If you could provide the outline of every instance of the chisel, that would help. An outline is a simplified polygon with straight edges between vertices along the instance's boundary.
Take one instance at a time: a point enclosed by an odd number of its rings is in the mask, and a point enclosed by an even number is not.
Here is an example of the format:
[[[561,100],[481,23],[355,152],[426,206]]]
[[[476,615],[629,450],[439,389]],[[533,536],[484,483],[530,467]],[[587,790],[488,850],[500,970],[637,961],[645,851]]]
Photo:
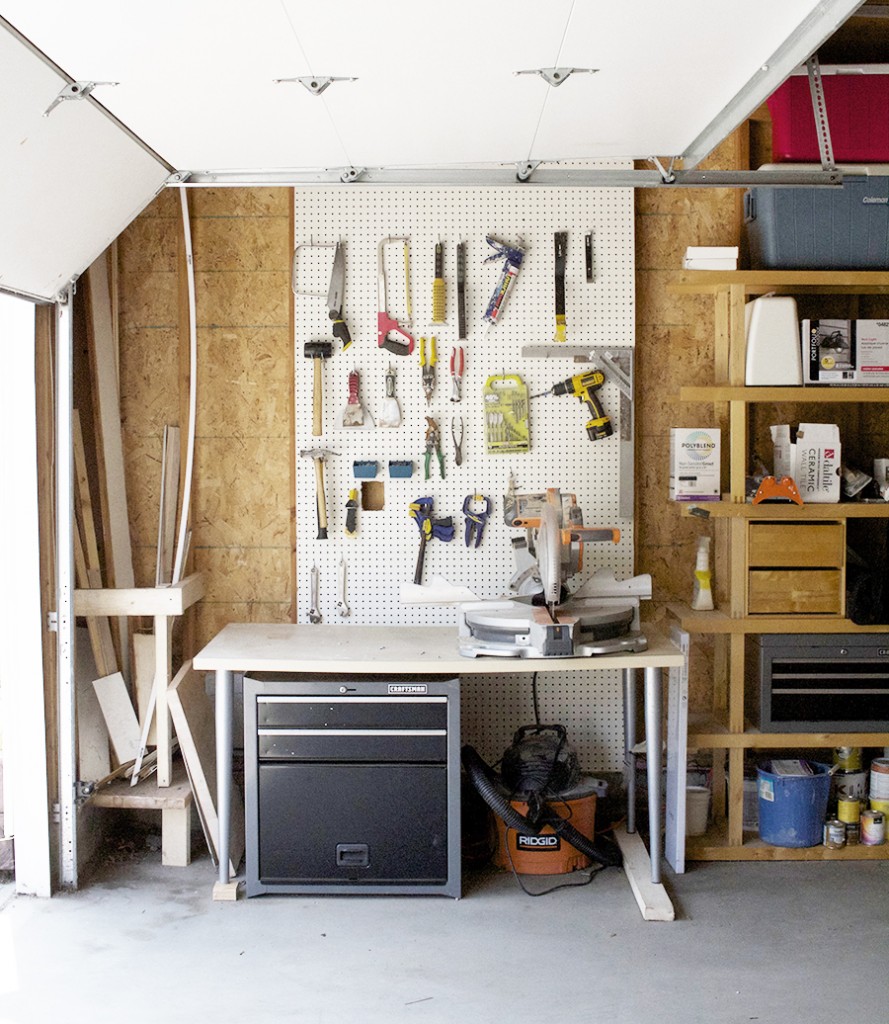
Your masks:
[[[567,255],[567,232],[561,231],[554,234],[555,267],[555,310],[556,330],[554,341],[562,343],[566,342],[565,285],[565,278]]]

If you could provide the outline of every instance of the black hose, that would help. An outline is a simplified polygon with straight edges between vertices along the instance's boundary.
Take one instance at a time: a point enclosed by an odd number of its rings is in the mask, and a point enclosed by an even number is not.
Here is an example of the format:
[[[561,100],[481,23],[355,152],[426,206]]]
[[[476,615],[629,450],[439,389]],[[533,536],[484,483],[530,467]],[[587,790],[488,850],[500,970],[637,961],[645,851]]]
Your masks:
[[[541,817],[536,823],[515,809],[510,801],[501,791],[497,783],[496,775],[471,746],[465,745],[461,752],[461,758],[465,769],[471,781],[485,802],[507,825],[521,835],[538,836],[543,826],[548,825],[571,846],[603,866],[619,866],[621,862],[619,849],[602,850],[593,840],[586,837],[547,804],[543,805]]]

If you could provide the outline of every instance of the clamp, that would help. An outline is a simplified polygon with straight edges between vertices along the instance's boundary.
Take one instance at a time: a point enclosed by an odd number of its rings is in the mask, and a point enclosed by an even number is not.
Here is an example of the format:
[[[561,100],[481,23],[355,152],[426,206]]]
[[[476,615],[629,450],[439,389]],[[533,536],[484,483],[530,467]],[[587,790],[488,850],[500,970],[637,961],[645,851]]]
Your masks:
[[[470,494],[465,497],[463,504],[463,513],[465,517],[465,525],[464,542],[466,546],[476,548],[480,545],[485,526],[492,510],[492,503],[490,498],[480,494]],[[483,503],[481,509],[477,508],[478,503]]]

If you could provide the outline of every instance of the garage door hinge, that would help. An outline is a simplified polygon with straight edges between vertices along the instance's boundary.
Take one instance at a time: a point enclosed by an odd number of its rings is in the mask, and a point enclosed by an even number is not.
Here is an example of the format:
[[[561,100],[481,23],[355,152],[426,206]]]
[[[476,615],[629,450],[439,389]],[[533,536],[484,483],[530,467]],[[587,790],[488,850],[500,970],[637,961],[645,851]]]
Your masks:
[[[117,86],[119,82],[103,81],[76,81],[65,86],[42,114],[46,117],[62,102],[68,100],[82,100],[88,97],[97,86]]]
[[[47,614],[47,629],[52,632],[58,632],[58,613],[55,611],[49,611]]]

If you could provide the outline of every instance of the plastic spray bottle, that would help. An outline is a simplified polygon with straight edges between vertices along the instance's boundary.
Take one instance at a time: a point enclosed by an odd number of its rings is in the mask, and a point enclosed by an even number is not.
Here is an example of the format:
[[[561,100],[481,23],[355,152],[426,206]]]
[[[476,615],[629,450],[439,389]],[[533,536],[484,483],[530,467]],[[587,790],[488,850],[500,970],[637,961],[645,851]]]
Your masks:
[[[714,603],[711,582],[710,555],[711,538],[702,535],[698,541],[695,574],[691,606],[693,610],[714,610]]]

